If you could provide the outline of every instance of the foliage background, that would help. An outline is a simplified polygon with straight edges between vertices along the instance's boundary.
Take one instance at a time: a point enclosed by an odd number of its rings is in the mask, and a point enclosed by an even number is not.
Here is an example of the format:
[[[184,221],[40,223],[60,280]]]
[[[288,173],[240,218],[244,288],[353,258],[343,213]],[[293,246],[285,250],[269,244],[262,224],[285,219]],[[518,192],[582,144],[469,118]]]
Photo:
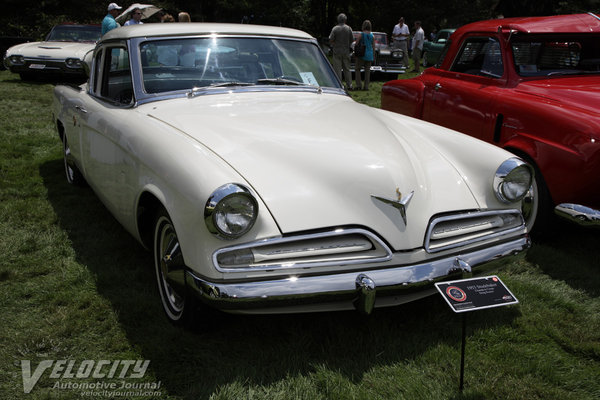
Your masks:
[[[416,20],[421,20],[427,33],[434,28],[457,27],[473,21],[497,17],[545,15],[600,11],[600,0],[451,0],[288,0],[155,0],[139,2],[156,4],[175,16],[180,11],[190,12],[193,21],[216,22],[245,22],[270,25],[279,25],[305,30],[317,38],[326,37],[340,12],[347,13],[349,26],[359,27],[364,19],[371,19],[375,31],[390,32],[400,16],[404,16],[409,26]],[[13,36],[30,37],[37,40],[43,38],[54,24],[64,22],[99,23],[105,15],[109,0],[4,0],[3,12],[0,16],[0,36]],[[126,7],[135,1],[119,0],[117,4]]]

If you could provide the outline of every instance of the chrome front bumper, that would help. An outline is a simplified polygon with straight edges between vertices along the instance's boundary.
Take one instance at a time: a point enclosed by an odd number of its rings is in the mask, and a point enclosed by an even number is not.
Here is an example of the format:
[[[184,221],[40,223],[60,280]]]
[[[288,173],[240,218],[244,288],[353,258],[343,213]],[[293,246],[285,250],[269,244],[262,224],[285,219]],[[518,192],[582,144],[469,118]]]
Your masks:
[[[496,269],[504,264],[530,247],[531,242],[528,236],[524,236],[480,250],[476,250],[450,257],[442,258],[421,264],[312,276],[288,276],[284,278],[248,282],[220,283],[210,282],[197,276],[189,270],[186,274],[186,283],[192,293],[211,306],[224,311],[246,313],[282,313],[345,310],[356,309],[364,313],[370,313],[374,307],[390,306],[405,303],[434,293],[433,283],[441,281],[482,274]]]
[[[32,58],[28,57],[24,59],[24,63],[18,64],[14,64],[10,62],[9,58],[5,58],[3,60],[5,67],[14,73],[24,73],[47,74],[83,75],[86,75],[83,67],[78,68],[72,67],[67,67],[65,59]]]

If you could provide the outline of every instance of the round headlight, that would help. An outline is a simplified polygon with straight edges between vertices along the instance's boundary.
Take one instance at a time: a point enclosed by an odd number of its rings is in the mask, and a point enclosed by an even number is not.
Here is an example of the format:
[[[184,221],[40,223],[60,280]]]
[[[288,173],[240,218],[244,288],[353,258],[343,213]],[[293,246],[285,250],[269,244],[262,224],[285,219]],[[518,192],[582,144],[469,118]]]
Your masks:
[[[533,170],[531,166],[518,158],[512,158],[503,162],[496,172],[494,180],[494,188],[497,198],[501,201],[507,203],[521,201],[528,192],[532,184],[534,176]]]
[[[206,225],[211,232],[227,239],[234,239],[240,237],[248,232],[254,224],[258,215],[258,204],[256,200],[249,190],[243,186],[231,183],[222,186],[215,190],[209,198],[206,204],[204,213]]]
[[[9,57],[10,62],[14,65],[21,65],[25,63],[24,58],[22,55],[13,55]]]
[[[67,67],[72,68],[81,68],[81,60],[76,58],[67,58],[65,61]]]

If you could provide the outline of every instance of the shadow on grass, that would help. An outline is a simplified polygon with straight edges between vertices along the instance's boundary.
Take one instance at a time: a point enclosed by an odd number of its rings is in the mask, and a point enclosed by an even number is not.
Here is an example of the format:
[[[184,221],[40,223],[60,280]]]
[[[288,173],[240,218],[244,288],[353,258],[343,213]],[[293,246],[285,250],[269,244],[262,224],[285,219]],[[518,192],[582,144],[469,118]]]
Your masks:
[[[48,192],[48,197],[59,219],[61,228],[67,232],[79,262],[96,275],[98,293],[110,301],[128,338],[128,345],[139,350],[145,358],[151,360],[150,368],[170,394],[190,398],[205,398],[226,384],[234,382],[255,385],[267,385],[299,375],[305,376],[322,367],[343,374],[349,381],[357,383],[375,366],[410,361],[439,344],[455,347],[457,369],[460,361],[461,321],[437,295],[409,304],[387,309],[379,309],[367,318],[352,312],[254,316],[218,314],[204,319],[204,328],[194,331],[173,327],[164,317],[153,278],[152,257],[112,217],[89,188],[71,187],[64,181],[62,159],[43,164],[39,170]],[[470,316],[468,331],[509,323],[519,315],[519,309],[510,307],[496,310],[493,314],[483,311]]]
[[[533,245],[526,256],[528,261],[539,266],[543,271],[554,279],[565,281],[569,285],[576,289],[581,290],[594,297],[600,296],[600,259],[593,254],[598,254],[598,248],[600,244],[600,229],[592,227],[584,227],[555,217],[552,222],[552,230],[544,232],[538,237],[534,237]]]

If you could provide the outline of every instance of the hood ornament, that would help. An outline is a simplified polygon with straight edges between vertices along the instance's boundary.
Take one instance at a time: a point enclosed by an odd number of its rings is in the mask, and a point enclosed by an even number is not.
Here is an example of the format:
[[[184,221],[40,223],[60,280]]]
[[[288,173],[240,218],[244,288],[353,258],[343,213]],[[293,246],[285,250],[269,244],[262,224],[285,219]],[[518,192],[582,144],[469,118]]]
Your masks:
[[[384,203],[390,205],[395,208],[399,210],[405,226],[407,225],[406,206],[407,207],[414,194],[414,190],[404,197],[403,198],[401,193],[398,187],[396,190],[397,200],[393,199],[384,198],[379,196],[371,195],[371,197]]]

